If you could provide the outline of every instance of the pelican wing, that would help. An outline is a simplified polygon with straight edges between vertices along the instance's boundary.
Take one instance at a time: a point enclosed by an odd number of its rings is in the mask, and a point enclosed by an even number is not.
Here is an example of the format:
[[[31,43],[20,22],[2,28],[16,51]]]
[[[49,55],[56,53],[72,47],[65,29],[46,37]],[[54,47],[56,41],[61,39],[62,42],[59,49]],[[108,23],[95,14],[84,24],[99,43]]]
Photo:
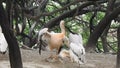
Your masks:
[[[82,37],[81,35],[75,34],[71,34],[71,32],[69,36],[70,44],[70,50],[72,54],[71,56],[72,56],[74,60],[80,64],[84,63],[85,61],[85,50],[83,46]]]
[[[48,28],[44,28],[40,30],[38,36],[38,42],[39,42],[41,35],[48,32]]]
[[[0,33],[0,52],[5,52],[7,50],[8,44],[5,38],[3,33]]]

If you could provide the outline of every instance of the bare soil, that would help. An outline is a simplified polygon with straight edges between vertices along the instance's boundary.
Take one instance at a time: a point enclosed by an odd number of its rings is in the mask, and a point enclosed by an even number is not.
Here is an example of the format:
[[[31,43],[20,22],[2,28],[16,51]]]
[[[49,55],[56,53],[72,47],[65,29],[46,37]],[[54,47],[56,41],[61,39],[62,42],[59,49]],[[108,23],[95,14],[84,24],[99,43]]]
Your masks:
[[[21,52],[23,64],[24,68],[115,68],[116,62],[116,55],[108,54],[88,53],[86,55],[86,63],[82,65],[79,66],[77,63],[74,63],[67,61],[63,63],[59,62],[60,61],[50,62],[46,62],[48,61],[44,60],[50,56],[51,52],[46,51],[42,51],[42,53],[43,54],[39,55],[38,50],[29,50],[21,49]],[[6,55],[1,55],[0,53],[0,68],[10,68],[9,59],[8,53],[4,54]]]

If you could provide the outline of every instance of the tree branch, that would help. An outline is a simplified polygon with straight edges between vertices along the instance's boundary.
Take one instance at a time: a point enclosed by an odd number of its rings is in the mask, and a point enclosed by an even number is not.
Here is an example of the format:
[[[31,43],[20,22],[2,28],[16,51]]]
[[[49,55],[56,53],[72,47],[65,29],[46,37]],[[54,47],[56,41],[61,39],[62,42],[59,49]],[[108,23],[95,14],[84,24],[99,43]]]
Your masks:
[[[43,16],[48,16],[53,15],[53,14],[58,12],[61,11],[65,10],[66,8],[70,6],[80,2],[82,0],[76,0],[68,4],[62,8],[56,10],[51,12],[45,13],[47,12],[39,14],[38,16],[34,16],[27,14],[25,14],[25,16],[31,19],[37,20],[38,19]]]
[[[120,13],[120,7],[117,8],[111,13],[105,16],[99,23],[96,27],[94,31],[88,40],[87,47],[86,45],[87,51],[90,50],[88,51],[93,52],[93,50],[94,50],[96,46],[95,46],[99,37],[100,37],[103,32],[107,26],[107,24],[108,26],[110,22],[111,24],[111,21],[117,17],[118,17],[118,16]]]
[[[86,10],[81,10],[86,7],[94,4],[94,2],[87,2],[83,4],[77,8],[74,9],[70,11],[68,11],[55,18],[51,20],[46,24],[43,26],[46,27],[50,28],[56,25],[60,20],[70,17],[74,16],[74,12],[75,14],[78,9],[79,13],[77,15],[83,14],[89,12]]]

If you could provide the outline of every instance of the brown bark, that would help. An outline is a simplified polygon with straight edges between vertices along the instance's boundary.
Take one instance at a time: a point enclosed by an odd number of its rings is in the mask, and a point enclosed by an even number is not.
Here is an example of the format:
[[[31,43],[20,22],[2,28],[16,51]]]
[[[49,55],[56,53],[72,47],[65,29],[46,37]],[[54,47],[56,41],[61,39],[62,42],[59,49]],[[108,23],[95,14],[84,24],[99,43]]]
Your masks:
[[[35,26],[38,24],[38,20],[37,22],[34,22],[31,27],[29,31],[29,32],[28,36],[31,38],[26,38],[25,41],[25,45],[29,46],[27,47],[32,47],[36,42],[34,38],[33,40],[33,34]]]
[[[106,26],[106,28],[101,36],[102,43],[104,52],[105,53],[109,52],[107,39],[107,34],[110,27],[110,23],[107,28]]]
[[[0,24],[2,28],[2,30],[4,34],[8,44],[9,50],[9,55],[11,68],[23,68],[22,63],[20,51],[16,38],[14,36],[12,29],[10,27],[9,22],[7,17],[6,12],[3,7],[1,2],[0,4]]]
[[[96,47],[96,44],[98,39],[101,35],[105,29],[111,22],[111,21],[117,17],[120,13],[120,7],[117,8],[112,12],[104,17],[99,23],[96,27],[94,31],[90,37],[89,37],[86,47],[88,49],[85,49],[89,52],[94,52]]]
[[[116,68],[120,68],[120,27],[119,25],[117,32],[118,45],[117,57],[117,61]]]
[[[104,52],[105,53],[109,52],[108,45],[107,44],[107,40],[105,35],[101,36],[102,43]]]
[[[81,10],[86,7],[94,4],[94,2],[87,2],[83,4],[77,8],[74,9],[70,11],[68,11],[55,18],[54,18],[51,20],[46,24],[43,26],[46,27],[51,28],[52,27],[59,23],[59,21],[69,17],[73,17],[75,14],[77,10],[79,13],[75,15],[79,15],[89,12],[87,11]]]
[[[104,53],[109,52],[107,45],[107,41],[106,37],[107,39],[107,34],[111,24],[110,22],[103,32],[103,35],[102,33],[101,38],[103,46]],[[115,0],[109,0],[108,3],[107,12],[106,10],[106,15],[104,16],[106,16],[112,12],[114,7],[113,6],[115,2]]]

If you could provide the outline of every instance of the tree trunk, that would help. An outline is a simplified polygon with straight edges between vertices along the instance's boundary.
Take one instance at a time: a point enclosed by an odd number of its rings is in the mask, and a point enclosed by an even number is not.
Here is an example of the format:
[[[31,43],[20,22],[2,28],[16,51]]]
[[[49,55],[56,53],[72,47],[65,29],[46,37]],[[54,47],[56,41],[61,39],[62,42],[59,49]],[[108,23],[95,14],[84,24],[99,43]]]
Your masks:
[[[14,36],[12,29],[11,30],[10,25],[6,14],[4,9],[2,5],[2,3],[0,3],[0,24],[2,28],[2,30],[4,34],[8,44],[9,50],[9,55],[11,68],[23,68],[22,63],[20,51],[16,38]]]
[[[89,23],[90,22],[89,26],[90,24],[89,28],[90,26],[90,33],[91,35],[94,30],[94,28],[95,24],[94,26],[93,21],[97,14],[97,12],[95,11],[90,19]]]
[[[120,68],[120,27],[119,25],[117,32],[118,45],[117,57],[117,61],[116,68]]]
[[[33,34],[35,26],[38,24],[38,21],[37,21],[33,23],[29,31],[29,32],[28,36],[32,39],[26,38],[25,43],[26,41],[25,45],[29,46],[27,47],[32,47],[33,46],[35,42],[33,38]]]
[[[96,44],[98,39],[101,35],[105,29],[111,22],[111,21],[117,17],[120,13],[120,7],[117,8],[112,12],[104,17],[99,23],[96,27],[94,31],[90,36],[86,45],[86,51],[89,52],[95,52]]]
[[[107,40],[107,34],[110,27],[110,23],[107,28],[106,28],[101,36],[102,43],[104,52],[105,53],[109,52]]]
[[[110,52],[109,51],[107,44],[107,40],[105,35],[102,35],[101,38],[103,47],[104,53]]]
[[[110,27],[110,24],[112,23],[108,24],[108,25],[104,31],[101,37],[103,46],[104,53],[109,52],[107,45],[107,39],[106,39],[108,31]],[[113,6],[116,0],[109,0],[108,3],[107,12],[106,10],[106,15],[105,16],[109,14],[113,11]]]

